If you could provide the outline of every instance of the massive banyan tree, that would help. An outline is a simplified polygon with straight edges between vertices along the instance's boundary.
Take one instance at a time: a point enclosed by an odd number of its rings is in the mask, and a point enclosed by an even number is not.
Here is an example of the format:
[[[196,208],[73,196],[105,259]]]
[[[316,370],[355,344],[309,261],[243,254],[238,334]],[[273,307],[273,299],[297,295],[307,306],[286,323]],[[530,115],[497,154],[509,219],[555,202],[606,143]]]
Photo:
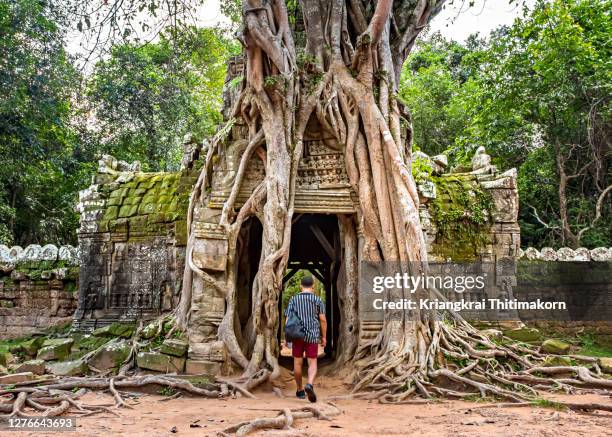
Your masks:
[[[344,260],[356,270],[357,259],[370,262],[391,261],[410,266],[414,275],[427,271],[426,248],[419,218],[419,200],[411,169],[411,125],[409,111],[396,96],[402,67],[418,35],[441,8],[445,0],[305,0],[286,2],[282,0],[242,0],[243,25],[239,35],[246,58],[244,79],[229,118],[241,117],[248,127],[248,144],[241,158],[231,192],[218,219],[230,242],[226,272],[215,273],[197,268],[192,259],[194,240],[192,227],[194,206],[205,199],[211,180],[213,158],[219,151],[222,134],[211,141],[199,179],[192,194],[188,220],[190,232],[181,301],[176,313],[180,327],[188,323],[194,275],[216,290],[226,300],[226,311],[218,332],[234,362],[242,368],[247,388],[279,375],[277,330],[280,322],[278,304],[289,255],[298,163],[303,152],[305,131],[311,118],[343,148],[348,178],[360,204],[355,219],[364,239],[358,246],[356,233],[348,226],[343,234]],[[355,391],[396,403],[416,392],[424,396],[439,395],[464,396],[494,394],[517,402],[536,396],[530,385],[571,390],[573,386],[612,386],[612,382],[600,378],[585,366],[542,367],[543,355],[524,345],[498,344],[452,313],[441,315],[415,311],[386,312],[383,327],[376,340],[358,350],[356,342],[345,344],[338,362],[360,359],[355,381]],[[263,225],[261,255],[252,288],[254,305],[248,329],[241,334],[236,314],[237,298],[236,287],[241,227],[253,216]],[[262,159],[266,176],[238,209],[236,201],[250,158]],[[566,372],[575,376],[558,381],[540,376]],[[393,290],[389,300],[404,298],[405,289]],[[295,15],[304,23],[297,31]],[[423,290],[419,293],[437,294],[436,290]]]

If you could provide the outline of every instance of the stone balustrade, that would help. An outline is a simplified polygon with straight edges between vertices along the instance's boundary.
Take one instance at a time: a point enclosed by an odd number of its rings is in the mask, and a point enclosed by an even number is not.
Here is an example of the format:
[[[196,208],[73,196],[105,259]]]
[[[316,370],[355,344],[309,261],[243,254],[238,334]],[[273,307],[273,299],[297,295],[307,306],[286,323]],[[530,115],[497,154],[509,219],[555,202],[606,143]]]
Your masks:
[[[43,246],[37,244],[27,245],[25,249],[20,246],[15,246],[9,247],[5,245],[0,245],[0,270],[6,273],[13,271],[19,264],[24,263],[49,262],[54,263],[59,261],[69,266],[79,266],[79,250],[71,245],[65,245],[58,247],[52,244],[48,244]]]
[[[564,247],[557,249],[549,247],[545,247],[539,250],[532,247],[525,249],[519,249],[519,259],[534,261],[566,261],[564,262],[578,261],[589,262],[587,261],[603,262],[612,261],[612,248],[600,247],[592,249],[588,249],[583,247],[575,249]]]
[[[0,244],[0,338],[16,338],[42,332],[49,328],[70,323],[77,304],[77,295],[79,272],[79,251],[75,247],[67,245],[58,247],[52,244],[42,245],[33,244],[23,248],[19,246],[8,247]]]

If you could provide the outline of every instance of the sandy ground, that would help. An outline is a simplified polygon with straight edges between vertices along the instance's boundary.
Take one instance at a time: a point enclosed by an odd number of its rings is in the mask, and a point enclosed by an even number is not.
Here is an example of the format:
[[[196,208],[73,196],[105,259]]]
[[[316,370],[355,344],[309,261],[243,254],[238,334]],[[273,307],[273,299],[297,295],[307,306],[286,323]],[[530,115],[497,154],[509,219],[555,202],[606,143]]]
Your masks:
[[[251,435],[258,436],[328,436],[332,437],[377,436],[552,436],[612,436],[612,413],[596,413],[590,414],[558,411],[539,408],[498,408],[491,404],[455,401],[426,405],[382,405],[373,401],[346,400],[335,402],[344,413],[328,421],[310,419],[296,421],[292,431],[270,430]],[[284,407],[297,408],[309,402],[293,398],[293,386],[288,384],[284,392],[287,397],[282,399],[269,392],[258,391],[256,400],[243,398],[222,400],[182,397],[166,401],[160,401],[165,397],[157,394],[144,394],[127,402],[135,408],[118,410],[120,418],[106,413],[79,419],[76,433],[71,431],[70,436],[215,436],[218,431],[228,426],[251,418],[276,415],[270,409]],[[323,377],[318,381],[317,390],[320,399],[319,406],[323,407],[326,397],[347,392],[340,381]],[[589,394],[556,397],[582,403],[592,402],[612,403],[612,398]],[[84,403],[108,404],[113,402],[108,394],[93,392],[83,398]],[[21,433],[12,432],[3,434],[12,436],[21,435],[40,436],[40,433]]]

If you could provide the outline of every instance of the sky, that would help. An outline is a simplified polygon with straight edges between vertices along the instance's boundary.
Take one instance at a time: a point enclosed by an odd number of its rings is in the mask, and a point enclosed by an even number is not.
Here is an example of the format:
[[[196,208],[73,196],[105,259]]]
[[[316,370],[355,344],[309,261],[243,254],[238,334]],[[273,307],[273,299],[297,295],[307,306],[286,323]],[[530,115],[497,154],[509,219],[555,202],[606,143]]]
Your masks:
[[[501,25],[510,25],[516,17],[522,13],[522,7],[515,4],[510,4],[510,0],[474,0],[474,6],[468,7],[470,0],[448,0],[442,11],[431,21],[431,32],[440,31],[445,37],[459,41],[464,41],[471,34],[477,31],[483,36],[489,35],[490,31]],[[228,19],[221,14],[219,0],[206,0],[199,10],[197,16],[198,26],[214,26],[220,22],[228,24]],[[82,41],[82,34],[75,32],[68,39],[68,51],[73,54],[83,53]],[[531,7],[535,0],[520,0],[520,4],[524,1]]]
[[[452,4],[447,4],[444,8],[431,22],[431,31],[440,31],[445,37],[459,41],[465,41],[470,34],[478,32],[483,36],[487,35],[493,30],[501,25],[511,25],[514,19],[522,14],[522,1],[520,7],[516,3],[510,4],[509,0],[475,0],[473,7],[467,7],[468,1],[455,0]],[[526,0],[527,6],[533,6],[535,0]]]

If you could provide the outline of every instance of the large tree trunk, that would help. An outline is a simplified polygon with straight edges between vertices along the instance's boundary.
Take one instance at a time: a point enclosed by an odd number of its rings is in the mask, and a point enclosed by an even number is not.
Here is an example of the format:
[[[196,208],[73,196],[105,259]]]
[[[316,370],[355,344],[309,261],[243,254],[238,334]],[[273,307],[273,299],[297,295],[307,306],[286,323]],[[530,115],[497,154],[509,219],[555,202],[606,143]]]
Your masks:
[[[410,267],[415,276],[427,270],[425,243],[419,219],[419,201],[411,170],[411,130],[408,114],[396,97],[401,68],[418,35],[445,0],[328,0],[300,0],[298,11],[303,17],[305,47],[296,47],[294,41],[295,25],[291,23],[283,0],[243,0],[244,25],[241,37],[247,59],[245,84],[231,114],[242,118],[248,124],[249,144],[243,154],[232,190],[219,222],[227,230],[230,252],[226,274],[218,278],[197,268],[191,260],[194,238],[189,238],[183,295],[176,317],[183,326],[188,318],[193,274],[225,296],[227,309],[218,332],[235,362],[243,368],[248,388],[279,374],[276,333],[279,324],[278,303],[288,259],[298,163],[302,155],[304,132],[311,117],[344,148],[346,168],[350,183],[359,200],[357,219],[363,240],[359,246],[352,218],[339,218],[344,250],[344,272],[341,276],[339,297],[349,312],[340,329],[348,332],[356,322],[356,261],[393,261]],[[356,389],[371,392],[387,401],[400,401],[413,392],[462,395],[474,394],[427,387],[431,380],[452,380],[482,394],[491,393],[515,400],[521,398],[486,381],[500,381],[512,366],[490,364],[495,357],[513,357],[524,370],[532,364],[517,355],[516,350],[497,346],[454,314],[449,323],[439,323],[430,313],[387,312],[380,335],[370,344],[355,353],[356,342],[346,342],[339,353],[343,361],[362,356]],[[261,258],[253,287],[252,315],[245,335],[236,335],[236,275],[240,228],[249,216],[256,216],[263,225]],[[237,213],[234,207],[248,160],[255,154],[265,161],[265,178]],[[213,139],[204,168],[192,196],[187,224],[191,225],[194,203],[201,202],[210,178],[211,161],[220,141]],[[470,363],[463,370],[449,371],[447,357]],[[403,299],[405,290],[395,290],[389,300]]]

